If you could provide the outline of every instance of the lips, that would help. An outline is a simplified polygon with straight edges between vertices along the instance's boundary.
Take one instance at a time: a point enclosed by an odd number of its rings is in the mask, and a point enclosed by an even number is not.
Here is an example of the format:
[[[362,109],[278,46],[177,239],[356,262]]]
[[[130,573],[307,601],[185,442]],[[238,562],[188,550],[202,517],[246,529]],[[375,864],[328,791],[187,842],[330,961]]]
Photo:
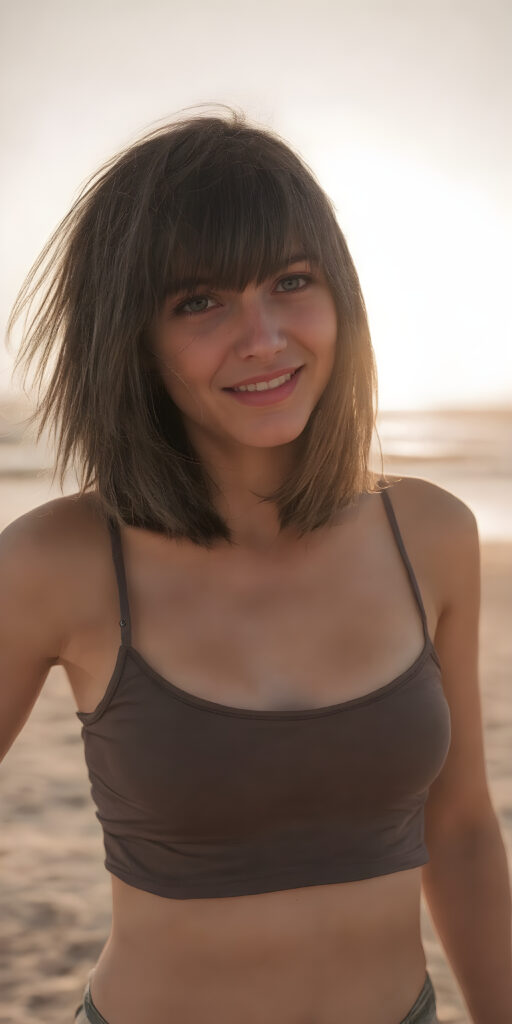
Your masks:
[[[232,391],[236,388],[253,384],[263,383],[267,383],[282,376],[290,374],[293,376],[303,367],[299,366],[297,367],[292,367],[284,368],[280,370],[276,369],[272,374],[268,374],[263,376],[255,377],[239,382],[235,385],[221,389]]]

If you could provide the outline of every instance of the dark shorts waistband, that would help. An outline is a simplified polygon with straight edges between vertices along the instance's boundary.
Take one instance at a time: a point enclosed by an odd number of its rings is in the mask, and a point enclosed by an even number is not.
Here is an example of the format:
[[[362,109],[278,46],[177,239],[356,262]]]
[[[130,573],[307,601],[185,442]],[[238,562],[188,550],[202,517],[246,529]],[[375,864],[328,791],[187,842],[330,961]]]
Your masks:
[[[400,1022],[400,1024],[439,1024],[437,1013],[437,1006],[435,992],[430,974],[427,969],[423,986],[415,1001],[404,1018]]]
[[[90,975],[85,987],[82,1004],[75,1010],[74,1020],[74,1024],[101,1024],[109,1024],[94,1004],[92,998],[90,990]]]

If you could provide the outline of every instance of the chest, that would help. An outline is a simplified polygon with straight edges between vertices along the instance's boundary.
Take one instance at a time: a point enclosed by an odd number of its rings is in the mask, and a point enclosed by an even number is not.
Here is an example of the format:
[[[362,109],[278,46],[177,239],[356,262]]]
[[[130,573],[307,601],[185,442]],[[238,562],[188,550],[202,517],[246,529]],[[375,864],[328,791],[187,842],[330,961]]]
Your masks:
[[[130,535],[122,538],[131,624],[131,644],[162,678],[201,698],[241,708],[274,710],[319,707],[366,695],[406,670],[417,658],[425,641],[419,605],[406,567],[384,515],[371,521],[354,525],[350,537],[334,536],[300,559],[278,564],[254,559],[229,563],[203,556],[190,558],[186,551],[172,551],[163,562],[159,550],[140,551]],[[80,710],[91,711],[101,699],[113,670],[119,641],[119,611],[114,572],[110,573],[104,601],[82,629],[76,632],[66,653],[65,667]],[[425,608],[430,636],[434,636],[438,615],[436,587],[419,541],[410,530],[406,542]]]
[[[179,578],[159,595],[149,580],[137,589],[137,599],[132,601],[132,643],[162,676],[175,680],[182,688],[209,699],[248,708],[311,707],[359,696],[388,681],[411,664],[422,648],[424,638],[420,612],[402,564],[376,551],[373,561],[369,549],[363,557],[348,557],[342,562],[288,578],[286,574],[269,573],[268,580],[222,581],[210,576]]]

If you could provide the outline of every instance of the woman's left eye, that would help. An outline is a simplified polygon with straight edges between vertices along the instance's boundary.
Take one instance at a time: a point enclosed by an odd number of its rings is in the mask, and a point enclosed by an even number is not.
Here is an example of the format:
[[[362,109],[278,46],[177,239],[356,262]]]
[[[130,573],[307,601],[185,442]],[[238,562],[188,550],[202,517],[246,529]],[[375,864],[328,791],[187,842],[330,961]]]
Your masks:
[[[305,280],[307,284],[311,282],[313,276],[302,274],[296,274],[294,275],[290,275],[281,279],[278,283],[279,284],[283,283],[283,281],[296,280],[301,279],[301,278]],[[298,289],[294,289],[300,291],[305,290],[302,288]]]
[[[190,312],[185,310],[186,306],[194,302],[199,302],[203,300],[209,300],[211,296],[199,294],[189,296],[176,307],[174,311],[176,315],[193,316],[201,315],[210,311],[209,309],[198,310]],[[287,289],[286,291],[290,292],[302,291],[306,289],[312,280],[312,275],[304,274],[295,274],[284,277],[279,280],[278,285],[288,281],[295,281],[301,279],[305,280],[306,284],[300,288]]]

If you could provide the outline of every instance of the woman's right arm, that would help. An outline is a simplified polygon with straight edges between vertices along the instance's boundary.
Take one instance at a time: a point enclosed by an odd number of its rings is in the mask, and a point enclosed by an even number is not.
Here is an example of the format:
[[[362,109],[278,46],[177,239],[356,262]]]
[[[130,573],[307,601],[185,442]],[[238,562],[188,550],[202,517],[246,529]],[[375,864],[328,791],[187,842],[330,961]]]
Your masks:
[[[3,759],[25,724],[39,695],[51,667],[57,662],[63,639],[62,595],[57,594],[55,566],[52,561],[53,546],[50,540],[54,530],[48,530],[47,505],[45,511],[40,507],[30,511],[12,522],[0,533],[0,761]]]

